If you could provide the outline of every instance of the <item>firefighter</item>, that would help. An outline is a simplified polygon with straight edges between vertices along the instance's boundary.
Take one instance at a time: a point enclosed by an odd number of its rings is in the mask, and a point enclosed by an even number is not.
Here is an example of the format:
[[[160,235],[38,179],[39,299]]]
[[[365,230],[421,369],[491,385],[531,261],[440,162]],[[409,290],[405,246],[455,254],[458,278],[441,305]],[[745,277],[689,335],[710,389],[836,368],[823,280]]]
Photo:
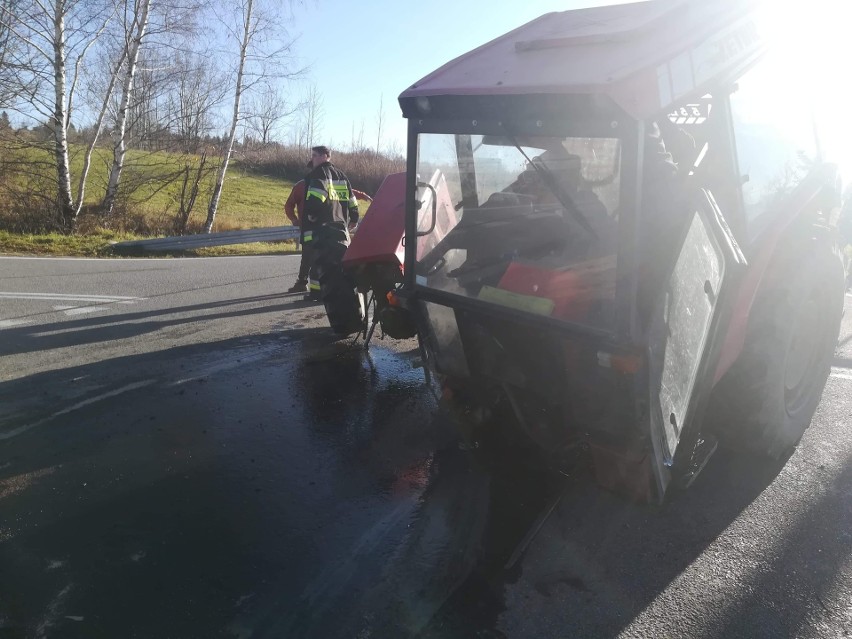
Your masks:
[[[359,215],[356,195],[346,175],[331,163],[331,153],[327,146],[317,146],[312,148],[311,159],[312,169],[305,178],[306,191],[303,212],[303,218],[311,227],[309,242],[313,253],[314,265],[311,274],[310,288],[313,295],[319,293],[320,283],[324,276],[338,269],[346,248],[349,244],[351,232],[358,223]]]
[[[301,231],[300,241],[302,248],[302,256],[299,271],[296,282],[288,289],[288,293],[307,292],[310,287],[312,294],[318,295],[319,284],[315,277],[309,277],[314,260],[313,240],[313,223],[303,215],[306,193],[306,182],[304,178],[295,184],[284,205],[285,214],[292,224],[300,227]],[[356,198],[366,201],[371,202],[372,198],[367,194],[356,189],[350,189]],[[309,169],[314,169],[313,157],[307,164]]]

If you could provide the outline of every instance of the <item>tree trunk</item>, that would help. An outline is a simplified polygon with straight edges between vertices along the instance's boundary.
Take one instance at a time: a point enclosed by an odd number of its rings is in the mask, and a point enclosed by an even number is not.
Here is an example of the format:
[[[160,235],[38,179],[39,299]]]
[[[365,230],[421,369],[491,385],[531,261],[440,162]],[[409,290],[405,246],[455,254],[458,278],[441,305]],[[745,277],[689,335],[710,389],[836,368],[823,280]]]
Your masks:
[[[54,143],[54,149],[57,171],[58,201],[60,220],[67,231],[72,230],[76,218],[71,189],[70,165],[67,136],[68,118],[65,95],[66,91],[66,72],[65,31],[63,7],[63,0],[55,0],[54,31],[54,94],[55,98],[53,123]]]
[[[382,141],[383,125],[384,120],[383,101],[383,94],[381,94],[380,99],[380,103],[378,112],[377,117],[377,141],[375,150],[377,158],[380,154],[380,150]]]
[[[208,208],[207,218],[204,227],[204,233],[211,233],[213,227],[230,159],[233,149],[239,118],[243,79],[246,56],[251,36],[251,29],[253,0],[247,0],[244,16],[244,31],[240,49],[240,56],[237,76],[231,125],[229,135],[223,155],[217,178]]]
[[[127,55],[127,70],[122,89],[122,96],[118,112],[114,136],[113,162],[109,177],[107,188],[102,205],[102,212],[109,216],[113,211],[126,152],[126,141],[127,117],[130,99],[133,91],[133,82],[137,68],[138,56],[148,23],[150,0],[140,0],[141,5],[136,16],[136,32],[128,46]]]
[[[84,202],[86,182],[91,163],[91,158],[102,128],[103,123],[116,80],[126,57],[126,49],[122,54],[112,73],[95,125],[94,135],[87,148],[79,181],[77,195],[77,203],[75,211],[75,218],[79,215]]]
[[[181,192],[178,214],[176,218],[175,230],[178,235],[185,235],[189,218],[194,207],[198,195],[200,184],[204,176],[207,159],[207,154],[205,150],[201,154],[195,176],[190,184],[191,165],[188,162],[185,166],[185,170]],[[187,187],[189,187],[190,192],[187,197]]]

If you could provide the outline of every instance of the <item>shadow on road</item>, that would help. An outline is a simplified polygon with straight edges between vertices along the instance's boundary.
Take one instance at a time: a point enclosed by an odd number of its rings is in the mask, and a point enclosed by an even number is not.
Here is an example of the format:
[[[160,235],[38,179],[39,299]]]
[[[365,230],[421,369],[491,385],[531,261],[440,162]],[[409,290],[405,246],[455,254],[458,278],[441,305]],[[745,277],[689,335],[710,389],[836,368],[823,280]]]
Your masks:
[[[850,510],[848,489],[852,481],[852,466],[848,462],[823,497],[799,514],[797,521],[781,536],[780,543],[768,553],[771,561],[755,570],[748,582],[743,584],[742,591],[748,594],[724,612],[725,621],[718,635],[724,637],[762,637],[803,636],[805,628],[820,628],[820,621],[829,620],[833,625],[848,613],[848,595],[837,600],[837,576],[852,552],[852,514]]]
[[[217,302],[145,311],[105,315],[91,315],[83,318],[36,325],[23,325],[3,329],[3,339],[0,343],[0,356],[24,353],[30,353],[57,348],[132,338],[168,327],[189,324],[195,322],[279,312],[302,308],[316,307],[322,311],[314,302],[303,301],[303,294],[295,295],[276,294],[223,300]],[[264,304],[282,299],[281,304],[267,305],[250,308],[236,308],[253,304]]]
[[[46,371],[0,383],[0,435],[20,426],[46,419],[57,413],[67,413],[69,408],[79,401],[84,404],[101,395],[141,381],[175,384],[174,392],[182,395],[188,391],[179,380],[190,378],[203,379],[216,371],[241,368],[251,362],[272,358],[283,349],[299,346],[309,349],[336,342],[336,338],[324,327],[311,328],[293,328],[277,333],[236,338],[169,348],[157,352],[121,356],[81,365]]]
[[[688,492],[674,494],[662,507],[632,503],[595,485],[587,468],[578,468],[578,476],[561,483],[564,493],[555,511],[535,542],[536,555],[524,561],[523,579],[530,584],[551,618],[555,607],[561,611],[547,626],[563,630],[552,636],[574,636],[615,637],[627,626],[747,508],[777,476],[780,466],[724,454],[717,456]],[[515,618],[545,614],[525,601],[505,601],[506,584],[516,583],[522,573],[503,569],[508,556],[505,551],[475,573],[470,582],[457,592],[421,635],[421,639],[460,639],[473,636],[486,638],[504,636],[497,630],[499,615],[512,605]],[[516,627],[508,636],[524,636]],[[547,482],[540,483],[542,490],[548,490]],[[553,494],[552,479],[548,491]]]

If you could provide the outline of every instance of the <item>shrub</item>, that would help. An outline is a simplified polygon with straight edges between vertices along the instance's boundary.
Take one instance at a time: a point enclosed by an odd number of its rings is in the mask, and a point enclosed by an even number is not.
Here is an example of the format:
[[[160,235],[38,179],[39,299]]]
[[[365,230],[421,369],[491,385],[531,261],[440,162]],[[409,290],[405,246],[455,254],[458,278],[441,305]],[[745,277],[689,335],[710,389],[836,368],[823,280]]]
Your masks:
[[[368,149],[346,152],[332,150],[332,162],[345,172],[354,187],[371,195],[375,194],[384,179],[388,175],[406,170],[404,157],[380,154]],[[265,175],[272,175],[294,181],[301,179],[308,171],[306,164],[309,157],[309,151],[293,146],[286,146],[275,144],[270,144],[265,147],[247,149],[240,153],[239,161],[247,170]]]

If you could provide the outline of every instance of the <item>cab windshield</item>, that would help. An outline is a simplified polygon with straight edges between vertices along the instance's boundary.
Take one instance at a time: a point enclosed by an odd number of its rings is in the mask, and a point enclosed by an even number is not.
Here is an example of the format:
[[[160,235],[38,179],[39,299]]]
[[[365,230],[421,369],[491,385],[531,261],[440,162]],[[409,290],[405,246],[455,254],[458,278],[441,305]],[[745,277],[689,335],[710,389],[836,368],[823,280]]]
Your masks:
[[[422,286],[565,321],[601,327],[613,326],[620,194],[621,144],[617,138],[598,138],[424,134],[419,137],[417,163],[420,242],[418,252],[417,281]]]

